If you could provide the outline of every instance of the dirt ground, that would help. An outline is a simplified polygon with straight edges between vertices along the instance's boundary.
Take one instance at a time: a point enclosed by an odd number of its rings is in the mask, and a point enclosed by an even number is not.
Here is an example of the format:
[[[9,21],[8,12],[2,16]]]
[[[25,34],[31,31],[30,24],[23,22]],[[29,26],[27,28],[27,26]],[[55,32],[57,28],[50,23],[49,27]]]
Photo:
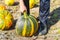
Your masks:
[[[60,0],[50,0],[50,14],[48,24],[49,29],[47,34],[46,35],[38,36],[40,35],[29,37],[24,37],[18,36],[15,32],[15,27],[14,29],[15,25],[12,26],[13,29],[8,30],[4,31],[0,30],[0,40],[60,40],[60,2],[59,4]],[[15,0],[15,5],[11,6],[9,6],[5,5],[4,0],[0,0],[0,4],[2,4],[6,6],[7,7],[7,11],[8,9],[12,14],[14,18],[15,21],[14,22],[15,24],[16,18],[17,20],[20,15],[20,12],[19,7],[20,9],[19,4],[19,0]],[[39,14],[39,3],[37,4],[38,6],[31,9],[30,8],[31,15],[35,16],[37,18]]]

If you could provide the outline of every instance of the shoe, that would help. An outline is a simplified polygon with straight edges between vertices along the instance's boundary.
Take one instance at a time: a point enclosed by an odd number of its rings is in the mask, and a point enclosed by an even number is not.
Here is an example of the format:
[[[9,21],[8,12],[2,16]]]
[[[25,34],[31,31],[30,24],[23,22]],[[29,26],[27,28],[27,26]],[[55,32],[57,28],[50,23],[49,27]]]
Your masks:
[[[39,35],[44,35],[48,33],[47,21],[47,19],[44,23],[40,22],[40,27],[38,31],[39,33]]]

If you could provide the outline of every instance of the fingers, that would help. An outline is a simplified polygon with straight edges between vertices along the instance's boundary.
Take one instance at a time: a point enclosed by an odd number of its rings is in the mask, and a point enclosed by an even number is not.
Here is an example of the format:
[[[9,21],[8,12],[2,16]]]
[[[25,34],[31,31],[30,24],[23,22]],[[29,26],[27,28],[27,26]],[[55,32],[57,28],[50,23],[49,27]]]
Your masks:
[[[22,13],[26,10],[27,12],[27,8],[25,6],[21,6],[20,8],[20,12],[22,12]]]

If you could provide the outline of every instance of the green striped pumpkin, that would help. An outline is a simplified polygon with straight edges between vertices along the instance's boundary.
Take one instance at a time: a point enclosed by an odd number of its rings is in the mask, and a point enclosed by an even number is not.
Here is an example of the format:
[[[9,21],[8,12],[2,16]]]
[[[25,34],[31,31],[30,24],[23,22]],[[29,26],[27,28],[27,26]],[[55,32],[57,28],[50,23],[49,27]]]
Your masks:
[[[17,19],[16,28],[16,33],[20,35],[21,36],[31,36],[37,32],[38,28],[38,24],[36,19],[34,19],[36,18],[30,15],[28,16],[25,11],[24,15],[20,16],[18,20]]]

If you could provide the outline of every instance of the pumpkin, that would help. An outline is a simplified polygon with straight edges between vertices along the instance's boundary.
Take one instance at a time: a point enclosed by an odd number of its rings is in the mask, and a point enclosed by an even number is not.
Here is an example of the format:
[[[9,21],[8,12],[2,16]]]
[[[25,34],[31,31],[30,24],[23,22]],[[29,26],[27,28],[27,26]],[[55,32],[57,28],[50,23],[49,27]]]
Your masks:
[[[0,5],[0,10],[5,10],[6,8],[4,5]]]
[[[35,3],[35,0],[29,0],[29,7],[30,9],[34,7]]]
[[[40,4],[40,0],[35,0],[35,1],[36,6],[39,2]]]
[[[34,19],[36,18],[31,15],[27,15],[26,11],[25,13],[24,11],[24,15],[20,16],[17,21],[15,28],[16,28],[16,33],[21,36],[31,36],[37,32],[38,28],[38,24],[36,19]]]
[[[0,10],[0,29],[2,30],[6,29],[5,30],[10,28],[12,26],[13,22],[13,17],[9,11],[5,10]]]
[[[14,0],[5,0],[5,4],[9,6],[13,5],[14,4]]]

